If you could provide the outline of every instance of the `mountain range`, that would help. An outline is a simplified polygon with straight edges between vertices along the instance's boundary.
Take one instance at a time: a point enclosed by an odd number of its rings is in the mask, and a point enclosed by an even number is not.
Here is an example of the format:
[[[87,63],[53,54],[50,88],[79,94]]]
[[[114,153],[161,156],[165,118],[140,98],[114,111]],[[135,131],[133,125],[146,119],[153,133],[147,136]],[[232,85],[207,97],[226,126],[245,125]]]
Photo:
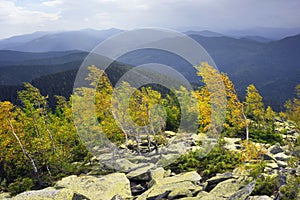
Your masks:
[[[78,69],[84,59],[95,46],[107,38],[123,31],[118,29],[101,30],[85,29],[78,31],[40,32],[0,40],[0,100],[16,100],[15,90],[21,87],[22,82],[31,82],[36,84],[46,94],[61,94],[68,96],[71,92],[77,69]],[[251,35],[240,37],[230,37],[223,34],[209,31],[188,31],[184,32],[203,46],[215,61],[220,71],[227,73],[234,83],[241,98],[245,95],[245,89],[249,84],[254,83],[258,88],[267,104],[273,106],[276,110],[280,110],[285,101],[294,96],[294,87],[300,83],[300,34],[277,40],[267,38],[255,35]],[[118,59],[118,64],[115,64],[117,71],[111,70],[109,74],[119,73],[122,67],[126,66],[127,71],[131,67],[152,62],[156,62],[168,65],[179,71],[193,83],[198,84],[199,80],[195,73],[195,69],[191,66],[185,60],[181,59],[170,53],[152,49],[146,49],[128,53]],[[63,91],[59,91],[59,88],[72,87]],[[49,87],[56,84],[61,86],[49,88]]]

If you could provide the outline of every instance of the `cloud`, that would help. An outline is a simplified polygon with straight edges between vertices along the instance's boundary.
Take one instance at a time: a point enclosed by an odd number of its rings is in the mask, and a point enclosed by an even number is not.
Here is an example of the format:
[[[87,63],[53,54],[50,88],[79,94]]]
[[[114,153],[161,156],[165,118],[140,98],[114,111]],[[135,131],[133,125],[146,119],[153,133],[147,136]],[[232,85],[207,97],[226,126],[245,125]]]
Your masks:
[[[42,2],[42,6],[43,5],[51,7],[56,7],[63,4],[63,2],[59,0],[51,0],[53,1],[48,1]]]
[[[0,1],[1,12],[0,16],[0,20],[3,24],[3,22],[8,25],[21,25],[28,24],[32,25],[44,23],[44,22],[57,20],[60,18],[59,14],[55,13],[48,13],[40,11],[32,11],[25,8],[24,7],[16,6],[14,2],[4,0]]]
[[[243,29],[257,26],[280,27],[300,27],[300,0],[289,0],[288,3],[284,0],[267,0],[263,1],[259,0],[157,0],[87,0],[83,1],[69,0],[15,0],[11,1],[5,0],[0,0],[0,23],[1,27],[11,25],[10,27],[0,33],[4,36],[4,32],[15,34],[31,31],[42,30],[61,30],[89,28],[101,29],[114,27],[124,29],[129,29],[143,27],[165,27],[169,28],[188,27],[200,27],[217,31],[221,29]],[[11,26],[21,26],[17,29]],[[18,33],[14,31],[19,30],[21,31]]]

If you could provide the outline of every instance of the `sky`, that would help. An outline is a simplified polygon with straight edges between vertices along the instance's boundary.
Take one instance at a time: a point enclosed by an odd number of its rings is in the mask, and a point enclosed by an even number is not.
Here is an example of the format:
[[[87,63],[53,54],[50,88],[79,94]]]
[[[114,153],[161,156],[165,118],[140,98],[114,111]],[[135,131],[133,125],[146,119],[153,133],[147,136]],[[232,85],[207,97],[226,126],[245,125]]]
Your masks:
[[[187,28],[196,28],[212,30],[216,31],[221,30],[240,30],[255,27],[268,27],[293,28],[300,27],[300,0],[81,0],[0,0],[0,38],[3,38],[37,31],[76,30],[87,28],[100,29],[118,28],[127,30],[136,28],[149,27],[158,27],[178,29]]]

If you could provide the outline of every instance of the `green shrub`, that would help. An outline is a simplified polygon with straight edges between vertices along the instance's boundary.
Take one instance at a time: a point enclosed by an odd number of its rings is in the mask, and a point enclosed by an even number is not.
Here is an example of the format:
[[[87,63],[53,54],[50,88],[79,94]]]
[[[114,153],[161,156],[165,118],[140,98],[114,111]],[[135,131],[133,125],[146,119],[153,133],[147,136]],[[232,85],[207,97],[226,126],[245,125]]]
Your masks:
[[[278,143],[282,144],[283,143],[283,139],[281,135],[282,134],[275,133],[270,130],[266,129],[266,130],[254,129],[255,128],[250,129],[250,131],[251,134],[249,136],[251,141],[261,143],[267,143],[272,145]]]
[[[270,196],[278,189],[279,185],[279,183],[278,176],[262,176],[258,178],[257,178],[255,187],[251,194],[252,195],[265,195]]]
[[[295,200],[299,198],[300,188],[300,177],[296,177],[291,175],[287,177],[287,184],[280,188],[280,192],[281,192],[283,196],[280,198],[283,200]]]
[[[199,172],[204,178],[208,178],[213,176],[217,174],[217,173],[221,173],[232,170],[241,164],[241,153],[231,151],[224,148],[224,141],[219,141],[217,145],[206,155],[204,155],[204,152],[200,150],[193,151],[186,154],[177,159],[177,161],[171,164],[168,168],[175,172],[179,173],[185,171],[190,171],[195,170]]]
[[[15,195],[20,193],[31,189],[34,185],[34,183],[32,179],[28,178],[19,178],[14,182],[9,184],[9,185],[7,189],[9,193],[10,191],[11,195]]]

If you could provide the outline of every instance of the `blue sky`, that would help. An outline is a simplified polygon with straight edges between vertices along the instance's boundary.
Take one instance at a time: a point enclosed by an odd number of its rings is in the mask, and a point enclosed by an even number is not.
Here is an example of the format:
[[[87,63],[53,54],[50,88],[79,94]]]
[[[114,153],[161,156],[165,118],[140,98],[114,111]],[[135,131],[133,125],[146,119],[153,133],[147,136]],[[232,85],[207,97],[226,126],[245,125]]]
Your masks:
[[[69,30],[73,30],[86,28],[103,29],[111,28],[130,29],[142,27],[163,27],[167,28],[190,27],[198,27],[213,30],[244,29],[260,26],[263,27],[282,27],[286,28],[295,27],[300,27],[300,0],[84,0],[80,1],[74,0],[0,0],[0,26],[1,24],[0,38],[38,31]]]

